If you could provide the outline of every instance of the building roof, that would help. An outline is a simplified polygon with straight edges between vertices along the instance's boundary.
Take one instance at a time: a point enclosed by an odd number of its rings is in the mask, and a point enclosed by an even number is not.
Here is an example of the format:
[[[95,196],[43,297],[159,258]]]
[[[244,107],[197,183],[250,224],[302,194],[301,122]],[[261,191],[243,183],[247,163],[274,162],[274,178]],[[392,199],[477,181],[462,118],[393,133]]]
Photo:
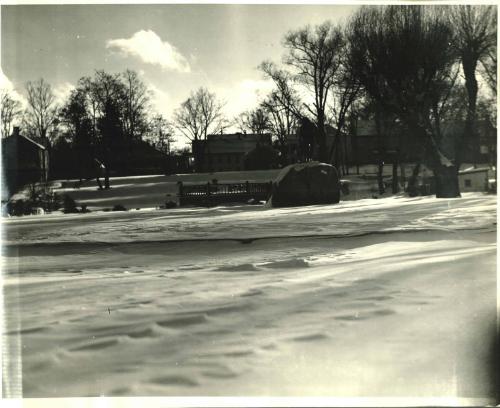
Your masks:
[[[206,139],[210,141],[221,140],[227,141],[229,142],[239,140],[249,140],[254,142],[263,139],[269,138],[272,136],[269,134],[264,134],[242,133],[234,133],[230,134],[209,134]]]
[[[244,154],[252,150],[256,147],[258,142],[263,142],[267,144],[271,143],[271,134],[250,134],[236,133],[234,134],[218,134],[208,135],[207,140],[207,151],[211,154],[226,154],[230,153],[235,154]]]
[[[2,139],[2,144],[5,143],[10,143],[8,144],[14,143],[18,143],[14,141],[17,139],[15,138],[21,138],[25,141],[41,150],[47,150],[46,147],[30,138],[19,133],[15,134],[12,134],[11,136]]]
[[[467,174],[483,172],[488,172],[489,170],[489,168],[485,168],[487,167],[483,168],[471,168],[459,171],[459,174]]]
[[[21,134],[18,135],[18,136],[23,138],[30,142],[38,147],[43,150],[46,150],[46,147],[37,142],[36,142],[30,138]]]
[[[375,136],[377,133],[376,125],[374,120],[366,119],[359,119],[357,123],[357,127],[356,136]],[[464,129],[465,129],[463,120],[459,120],[457,121],[447,121],[441,123],[441,130],[443,134],[448,135],[458,134],[463,133]],[[477,130],[480,134],[485,134],[489,131],[495,130],[488,121],[484,120],[477,120],[475,125]]]

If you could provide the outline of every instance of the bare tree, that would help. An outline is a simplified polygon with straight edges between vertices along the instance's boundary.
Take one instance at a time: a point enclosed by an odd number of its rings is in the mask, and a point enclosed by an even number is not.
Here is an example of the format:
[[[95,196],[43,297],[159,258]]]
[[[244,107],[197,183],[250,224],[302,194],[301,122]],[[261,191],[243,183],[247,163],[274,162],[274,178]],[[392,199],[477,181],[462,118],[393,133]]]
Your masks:
[[[269,113],[266,109],[260,106],[255,109],[243,112],[237,119],[238,125],[239,123],[240,130],[244,132],[249,131],[255,134],[263,134],[271,130],[271,123]]]
[[[14,122],[22,113],[21,108],[21,103],[12,96],[12,93],[5,89],[2,89],[0,95],[1,93],[1,111],[2,133],[2,138],[8,137],[11,133],[11,129]]]
[[[420,143],[425,153],[422,157],[433,171],[436,179],[436,196],[441,197],[455,197],[460,195],[458,184],[458,168],[451,151],[445,151],[439,116],[435,114],[437,108],[448,93],[456,59],[456,55],[452,46],[453,28],[443,17],[439,9],[422,6],[364,6],[356,13],[351,22],[350,37],[352,66],[355,74],[362,84],[367,94],[375,103],[380,112],[388,112],[399,118]]]
[[[93,165],[92,148],[92,122],[87,104],[87,98],[85,90],[81,88],[75,88],[71,93],[68,99],[62,108],[59,114],[61,123],[66,130],[66,134],[70,136],[73,148],[76,150],[78,171],[80,182],[89,173]]]
[[[486,68],[488,82],[495,84],[494,88],[496,93],[496,50],[497,28],[497,12],[495,6],[487,5],[458,5],[453,7],[449,15],[456,32],[454,39],[454,44],[459,54],[464,74],[468,98],[468,107],[465,125],[465,132],[458,149],[459,153],[458,161],[462,162],[464,151],[467,147],[472,148],[477,152],[479,151],[479,141],[475,131],[476,111],[478,92],[478,85],[476,74],[480,60]],[[464,139],[469,137],[469,143]]]
[[[173,134],[173,127],[162,114],[156,114],[150,119],[149,124],[148,131],[146,135],[146,139],[154,146],[159,150],[167,154],[171,154],[171,145],[175,140]]]
[[[216,95],[210,92],[205,88],[201,87],[196,91],[191,93],[190,97],[182,103],[180,108],[174,114],[175,122],[179,130],[190,140],[206,140],[208,134],[213,133],[217,133],[223,125],[223,117],[222,112],[223,104],[217,100]]]
[[[341,64],[341,57],[344,47],[344,40],[341,28],[328,21],[313,28],[309,26],[298,30],[289,32],[284,38],[284,46],[288,51],[283,61],[294,70],[296,79],[312,90],[314,97],[313,106],[305,105],[306,109],[313,115],[319,132],[318,149],[315,156],[322,161],[328,161],[328,152],[326,148],[326,135],[325,130],[327,103],[330,90],[334,86],[337,73]]]
[[[147,119],[147,112],[149,107],[150,97],[150,92],[144,83],[140,79],[137,73],[131,70],[126,70],[122,75],[122,79],[125,87],[124,92],[125,92],[124,109],[124,131],[126,136],[130,139],[140,139],[147,129],[148,122]]]
[[[491,92],[496,98],[497,92],[497,49],[496,45],[487,53],[489,54],[481,59],[482,72],[483,76],[486,81]]]
[[[329,161],[339,169],[344,168],[344,173],[347,171],[346,166],[346,146],[341,143],[341,135],[347,131],[347,120],[348,114],[354,102],[360,96],[362,87],[360,82],[357,77],[353,74],[353,70],[350,64],[349,53],[348,48],[350,44],[346,42],[343,49],[340,53],[340,66],[335,76],[334,86],[331,93],[331,104],[330,117],[335,129],[335,137],[329,152]]]
[[[175,111],[174,115],[174,119],[177,129],[186,137],[193,142],[193,152],[197,169],[199,172],[202,167],[205,154],[205,147],[208,134],[220,132],[226,125],[222,112],[223,104],[217,100],[216,95],[210,92],[205,88],[202,87],[191,93],[190,97],[182,103],[180,108]]]
[[[115,152],[124,141],[124,125],[125,87],[119,74],[111,74],[101,70],[96,72],[94,78],[84,81],[93,109],[93,118],[95,126],[96,144],[100,149],[100,160],[104,168],[104,185],[106,189],[110,188],[110,170],[113,165],[117,165],[117,158]]]
[[[55,98],[51,86],[43,78],[33,82],[27,82],[26,86],[28,106],[25,115],[26,124],[36,132],[36,135],[43,145],[48,147],[50,144],[48,131],[57,117],[57,108],[55,102]]]
[[[264,74],[266,78],[272,79],[276,88],[262,101],[261,106],[269,113],[271,130],[278,142],[280,152],[285,165],[289,160],[289,138],[295,130],[298,124],[298,121],[303,115],[300,108],[302,104],[298,95],[292,84],[292,78],[289,73],[276,67],[273,63],[267,61],[262,63],[259,67]]]

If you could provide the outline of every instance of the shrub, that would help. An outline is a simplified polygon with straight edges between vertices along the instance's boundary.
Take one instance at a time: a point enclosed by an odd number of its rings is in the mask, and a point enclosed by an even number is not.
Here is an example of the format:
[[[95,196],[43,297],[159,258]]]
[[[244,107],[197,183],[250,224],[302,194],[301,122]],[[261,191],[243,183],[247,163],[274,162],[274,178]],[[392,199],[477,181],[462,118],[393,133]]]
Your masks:
[[[75,201],[72,197],[66,194],[63,199],[63,212],[66,213],[77,213],[79,212]]]
[[[32,208],[29,202],[21,199],[14,201],[9,201],[7,204],[7,210],[8,214],[15,216],[18,216],[27,215],[31,214],[31,210]]]
[[[262,146],[258,146],[254,149],[246,154],[244,160],[244,166],[245,170],[263,170],[277,168],[279,167],[279,152],[270,146],[264,145]]]
[[[81,206],[81,210],[79,210],[83,213],[87,213],[92,211],[88,209],[87,206],[88,205],[82,204]]]
[[[165,203],[165,207],[166,209],[175,208],[177,207],[177,203],[173,201],[168,201]]]
[[[127,209],[122,205],[120,204],[118,204],[113,206],[112,211],[127,211]]]

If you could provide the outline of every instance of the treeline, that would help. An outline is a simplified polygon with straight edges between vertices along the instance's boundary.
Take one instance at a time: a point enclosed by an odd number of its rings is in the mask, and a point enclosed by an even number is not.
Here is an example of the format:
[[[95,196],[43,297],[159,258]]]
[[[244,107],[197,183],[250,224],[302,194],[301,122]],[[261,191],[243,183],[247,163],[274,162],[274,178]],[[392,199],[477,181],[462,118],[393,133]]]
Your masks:
[[[77,172],[80,178],[94,177],[99,168],[104,169],[105,187],[109,187],[110,170],[121,173],[134,167],[132,162],[141,148],[140,141],[146,141],[159,150],[169,154],[173,137],[173,131],[170,124],[162,115],[155,113],[151,106],[151,92],[134,71],[127,70],[119,74],[112,74],[102,71],[96,71],[94,77],[82,77],[62,106],[57,106],[53,88],[43,79],[26,83],[27,107],[23,112],[20,108],[20,103],[5,91],[2,96],[2,137],[9,135],[14,121],[20,121],[23,134],[41,143],[51,151],[51,170],[57,172],[58,165],[63,167],[63,171]],[[143,157],[142,161],[147,161],[149,157]]]
[[[301,148],[309,153],[303,159],[315,159],[344,168],[346,159],[341,144],[342,134],[349,134],[358,117],[368,118],[376,124],[381,166],[387,137],[395,127],[404,128],[418,147],[419,164],[424,164],[435,173],[437,196],[459,196],[458,171],[468,149],[478,149],[476,120],[486,118],[496,124],[496,36],[497,30],[496,7],[487,5],[433,6],[362,6],[345,23],[335,24],[328,22],[291,31],[283,39],[284,53],[281,64],[265,60],[259,67],[263,77],[272,80],[275,88],[252,109],[234,118],[224,117],[222,102],[206,88],[194,90],[169,119],[151,113],[150,92],[134,71],[115,74],[97,71],[93,77],[83,77],[62,108],[56,109],[51,87],[42,80],[27,85],[28,107],[23,116],[23,129],[46,145],[55,146],[58,140],[63,140],[79,152],[80,168],[92,167],[91,158],[99,158],[107,170],[126,165],[126,160],[118,161],[116,153],[134,149],[136,140],[147,140],[167,150],[175,131],[193,142],[206,140],[208,135],[236,126],[243,132],[271,133],[283,165],[290,161],[290,139],[298,136]],[[4,135],[16,115],[16,104],[2,95],[2,120]],[[464,125],[462,130],[450,136],[443,131],[443,124],[450,121]],[[193,143],[195,163],[203,163],[205,143]],[[334,135],[333,143],[327,145],[326,134],[329,126]],[[482,92],[478,80],[484,83]]]

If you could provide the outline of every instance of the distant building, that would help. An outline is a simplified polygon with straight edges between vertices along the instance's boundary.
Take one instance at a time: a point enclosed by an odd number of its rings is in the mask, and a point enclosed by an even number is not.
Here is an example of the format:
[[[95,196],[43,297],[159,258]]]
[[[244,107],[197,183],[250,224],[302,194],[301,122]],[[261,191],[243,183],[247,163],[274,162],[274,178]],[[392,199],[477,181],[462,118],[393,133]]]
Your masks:
[[[271,146],[271,134],[255,134],[235,133],[233,134],[213,134],[207,136],[207,140],[197,141],[193,141],[192,146],[194,152],[198,151],[203,153],[199,155],[204,159],[202,165],[196,168],[206,171],[236,171],[244,169],[244,161],[245,155],[254,149],[259,145],[266,145]]]
[[[473,192],[488,191],[489,183],[488,176],[489,168],[472,168],[460,171],[459,172],[459,186],[461,192]]]
[[[18,126],[14,127],[12,136],[2,139],[2,168],[4,184],[7,188],[2,193],[2,200],[7,199],[16,191],[21,187],[29,183],[47,181],[48,177],[49,161],[49,156],[47,148],[28,137],[21,134]]]
[[[473,138],[467,137],[465,140],[467,144],[464,153],[463,163],[492,163],[496,158],[497,132],[496,128],[488,121],[484,120],[478,120],[475,124],[476,131]],[[465,125],[462,120],[461,122],[447,122],[441,125],[442,132],[445,137],[452,137],[464,133]]]
[[[393,124],[390,129],[383,129],[380,142],[374,120],[358,119],[351,133],[352,138],[348,156],[348,164],[355,165],[376,164],[380,158],[387,163],[392,163],[397,156],[401,162],[414,163],[419,161],[422,150],[420,141],[412,135],[410,131],[398,123]],[[469,143],[465,150],[463,162],[468,163],[490,163],[496,156],[496,130],[488,121],[476,121],[476,136],[474,140],[466,139]],[[449,157],[454,158],[455,154],[454,147],[454,140],[456,136],[464,131],[464,122],[446,122],[441,125],[441,131],[443,135],[442,149]]]
[[[419,142],[409,135],[402,125],[396,123],[390,128],[381,129],[380,141],[377,131],[375,120],[359,119],[356,123],[351,133],[351,142],[347,162],[351,165],[356,165],[377,164],[380,160],[387,163],[391,163],[397,158],[402,161],[407,162],[414,162],[418,160],[418,152],[420,151]]]

